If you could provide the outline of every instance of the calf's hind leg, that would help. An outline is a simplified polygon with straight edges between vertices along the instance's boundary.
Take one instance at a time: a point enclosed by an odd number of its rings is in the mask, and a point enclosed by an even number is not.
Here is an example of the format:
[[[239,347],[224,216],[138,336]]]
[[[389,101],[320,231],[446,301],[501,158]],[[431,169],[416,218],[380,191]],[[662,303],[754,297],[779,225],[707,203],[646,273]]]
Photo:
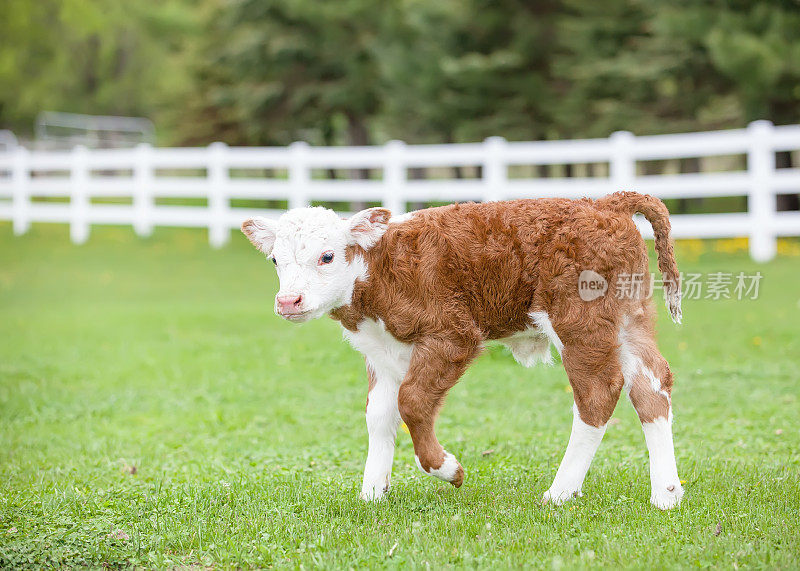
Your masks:
[[[573,497],[581,495],[582,484],[605,432],[607,423],[613,412],[622,388],[622,377],[619,365],[615,358],[613,344],[596,343],[592,345],[572,343],[565,346],[562,353],[562,358],[573,392],[574,399],[572,431],[564,456],[551,486],[543,495],[543,503],[553,503],[559,505]]]
[[[650,459],[651,504],[663,510],[678,506],[684,494],[677,471],[673,445],[671,400],[672,374],[666,361],[658,350],[654,340],[652,330],[645,322],[628,320],[619,331],[619,355],[626,387],[631,401],[641,421]]]
[[[466,347],[459,345],[440,341],[435,343],[419,344],[415,347],[407,375],[400,387],[398,400],[400,415],[408,427],[414,446],[416,463],[422,471],[452,484],[456,487],[460,487],[464,478],[463,468],[452,454],[447,452],[438,441],[434,431],[435,420],[449,390],[458,380],[477,351],[477,344]]]

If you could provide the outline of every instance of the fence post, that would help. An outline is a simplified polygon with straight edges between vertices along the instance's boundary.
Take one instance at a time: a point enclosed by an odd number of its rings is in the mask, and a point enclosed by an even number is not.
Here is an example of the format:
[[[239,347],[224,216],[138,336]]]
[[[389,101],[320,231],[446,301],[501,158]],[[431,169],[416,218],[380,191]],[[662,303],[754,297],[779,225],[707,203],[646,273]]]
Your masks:
[[[483,167],[483,178],[486,187],[484,197],[485,202],[501,200],[507,186],[507,166],[505,162],[505,149],[507,142],[503,137],[495,136],[484,139],[484,147],[485,157]]]
[[[291,193],[288,199],[288,205],[289,209],[304,207],[308,205],[308,191],[311,178],[307,160],[310,149],[308,143],[301,141],[296,141],[290,145],[291,159],[290,158],[289,176]]]
[[[395,215],[400,215],[406,212],[405,190],[406,178],[406,171],[404,159],[405,142],[397,140],[391,140],[385,144],[386,159],[384,175],[384,192],[383,206],[391,211]]]
[[[636,173],[636,161],[633,154],[635,142],[635,137],[633,133],[626,131],[618,131],[611,134],[608,141],[611,143],[612,151],[610,166],[610,180],[612,187],[612,192],[627,190],[635,190],[632,188]]]
[[[226,158],[228,147],[224,142],[214,142],[208,146],[209,155],[208,178],[209,185],[208,196],[209,220],[208,226],[209,236],[209,241],[212,247],[218,248],[227,243],[230,238],[229,214],[229,187],[228,183],[229,175]]]
[[[20,235],[25,233],[29,230],[31,222],[29,212],[30,198],[29,194],[30,190],[29,185],[30,178],[29,161],[29,152],[27,148],[20,146],[14,151],[14,163],[12,169],[12,179],[13,183],[12,194],[13,206],[12,211],[13,229],[14,235]]]
[[[73,156],[70,175],[71,183],[71,192],[70,205],[71,209],[70,236],[73,243],[82,244],[88,239],[90,230],[89,219],[89,211],[90,205],[88,193],[88,149],[82,145],[76,145],[71,152]]]
[[[755,261],[764,262],[773,258],[776,253],[776,236],[774,232],[772,223],[776,207],[776,199],[772,185],[775,168],[775,155],[771,141],[773,126],[771,122],[763,120],[751,122],[747,129],[749,134],[748,169],[751,180],[748,199],[748,207],[750,219],[750,254]]]
[[[152,213],[153,199],[152,195],[153,191],[152,146],[147,143],[140,143],[136,148],[136,152],[134,168],[134,177],[135,193],[133,198],[134,204],[134,229],[137,235],[143,237],[151,235],[153,230],[153,220]]]

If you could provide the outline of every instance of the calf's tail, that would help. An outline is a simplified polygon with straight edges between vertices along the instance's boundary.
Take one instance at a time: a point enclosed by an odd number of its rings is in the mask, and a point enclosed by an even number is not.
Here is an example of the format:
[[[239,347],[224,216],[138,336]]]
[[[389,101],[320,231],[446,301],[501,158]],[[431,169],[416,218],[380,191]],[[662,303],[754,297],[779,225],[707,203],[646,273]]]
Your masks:
[[[680,278],[670,236],[671,228],[669,217],[669,211],[662,201],[655,197],[634,192],[617,192],[596,201],[597,206],[605,210],[612,210],[627,216],[631,216],[636,213],[642,213],[653,228],[658,265],[663,280],[666,305],[673,321],[679,324],[682,320]]]

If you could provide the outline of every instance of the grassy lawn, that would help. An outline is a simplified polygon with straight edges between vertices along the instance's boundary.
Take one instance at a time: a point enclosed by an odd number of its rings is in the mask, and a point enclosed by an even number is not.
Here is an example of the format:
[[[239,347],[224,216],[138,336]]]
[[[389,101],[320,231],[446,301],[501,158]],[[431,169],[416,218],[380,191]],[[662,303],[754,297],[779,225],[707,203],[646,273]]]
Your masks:
[[[571,397],[562,367],[520,368],[503,347],[490,347],[452,392],[437,426],[441,442],[459,457],[468,475],[460,490],[417,472],[409,435],[400,432],[390,498],[374,506],[357,499],[368,437],[363,419],[366,384],[362,358],[343,342],[338,325],[327,319],[296,327],[271,314],[276,282],[273,268],[240,235],[225,249],[213,251],[200,231],[160,230],[149,240],[138,240],[129,229],[94,229],[89,244],[71,246],[65,226],[35,226],[30,234],[13,238],[9,224],[0,224],[0,567],[42,566],[405,567],[796,567],[800,556],[800,258],[787,255],[758,266],[743,253],[714,252],[711,246],[678,244],[678,263],[683,272],[762,271],[761,296],[757,301],[685,301],[683,326],[673,326],[661,310],[659,343],[675,374],[675,436],[678,465],[687,493],[680,508],[664,514],[650,506],[647,454],[638,420],[626,399],[621,401],[584,486],[584,497],[559,508],[539,504],[566,446],[571,419]]]

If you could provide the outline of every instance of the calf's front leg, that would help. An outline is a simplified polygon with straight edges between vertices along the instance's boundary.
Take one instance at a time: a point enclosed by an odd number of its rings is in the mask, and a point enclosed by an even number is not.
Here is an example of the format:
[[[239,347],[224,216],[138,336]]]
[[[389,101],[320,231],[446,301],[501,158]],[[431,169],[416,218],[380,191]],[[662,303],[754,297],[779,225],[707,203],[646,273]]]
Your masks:
[[[434,431],[434,423],[448,391],[458,380],[477,351],[477,344],[465,343],[456,343],[439,340],[431,343],[420,344],[415,347],[408,373],[399,390],[399,410],[402,418],[408,427],[414,446],[416,464],[423,472],[460,487],[464,478],[463,468],[452,454],[446,451],[439,442]]]
[[[400,414],[398,408],[398,392],[400,381],[385,370],[375,369],[367,360],[367,371],[369,382],[369,389],[366,410],[366,421],[369,438],[369,446],[360,498],[369,501],[380,500],[388,492],[396,442],[396,432],[400,422]]]

